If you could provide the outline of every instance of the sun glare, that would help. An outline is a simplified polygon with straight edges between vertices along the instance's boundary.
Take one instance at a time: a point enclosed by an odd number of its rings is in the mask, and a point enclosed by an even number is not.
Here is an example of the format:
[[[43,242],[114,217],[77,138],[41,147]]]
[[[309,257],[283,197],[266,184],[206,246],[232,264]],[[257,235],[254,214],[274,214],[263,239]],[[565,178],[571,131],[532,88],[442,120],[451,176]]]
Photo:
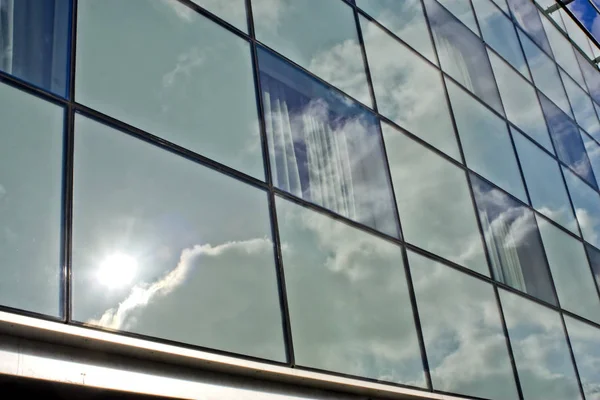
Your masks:
[[[109,288],[118,288],[126,286],[132,282],[137,272],[138,266],[137,261],[135,258],[123,253],[116,253],[108,256],[101,262],[97,275],[98,281]]]

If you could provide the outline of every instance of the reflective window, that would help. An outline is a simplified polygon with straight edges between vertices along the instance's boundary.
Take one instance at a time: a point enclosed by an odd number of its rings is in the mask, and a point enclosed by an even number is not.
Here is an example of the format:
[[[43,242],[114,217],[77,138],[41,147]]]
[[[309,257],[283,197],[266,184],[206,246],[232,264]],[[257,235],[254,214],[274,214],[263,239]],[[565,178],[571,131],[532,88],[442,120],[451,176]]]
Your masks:
[[[540,101],[550,132],[559,159],[571,167],[575,172],[592,185],[596,186],[595,176],[593,172],[578,128],[572,120],[544,96],[540,94]]]
[[[346,97],[320,83],[300,70],[293,67],[267,51],[260,48],[258,52],[266,128],[271,164],[272,179],[277,187],[305,200],[318,204],[346,217],[362,223],[392,236],[399,236],[393,208],[393,196],[384,159],[380,130],[376,117]]]
[[[556,161],[528,139],[515,130],[512,130],[514,140],[525,180],[531,200],[532,205],[536,210],[575,233],[578,232],[576,220],[571,207],[567,191],[564,184],[559,165]]]
[[[492,70],[486,55],[485,47],[479,38],[467,29],[434,0],[425,0],[426,8],[438,53],[442,69],[452,77],[500,113],[503,113],[500,97],[494,80]]]
[[[430,370],[434,389],[491,399],[503,399],[510,400],[518,398],[495,295],[491,285],[410,251],[408,256]]]
[[[589,261],[592,268],[592,272],[594,276],[597,287],[600,288],[600,250],[593,247],[588,244],[585,245]]]
[[[245,0],[192,0],[192,1],[219,17],[223,19],[242,31],[247,32],[248,30],[246,10]]]
[[[584,145],[593,171],[595,177],[600,177],[600,145],[586,133],[580,129],[580,135],[583,140]]]
[[[261,179],[264,175],[250,47],[248,43],[217,25],[176,0],[104,0],[100,1],[81,1],[78,7],[76,97],[79,102],[184,147]]]
[[[64,112],[63,108],[0,83],[0,119],[2,123],[2,145],[0,149],[0,267],[2,279],[0,279],[0,301],[2,305],[60,317],[63,312],[60,302],[62,261],[60,251],[61,235],[63,126]]]
[[[593,188],[586,184],[579,178],[570,171],[563,167],[563,171],[572,202],[575,209],[576,216],[583,235],[584,239],[597,247],[600,247],[600,195]]]
[[[523,394],[524,399],[545,400],[561,400],[565,399],[582,400],[579,390],[574,368],[571,359],[560,316],[557,312],[507,291],[500,290],[501,301]]]
[[[600,322],[600,300],[586,256],[583,244],[578,240],[541,218],[537,218],[538,224],[556,289],[558,299],[562,308],[595,322]]]
[[[367,13],[409,45],[423,55],[432,62],[437,64],[435,53],[429,33],[422,6],[420,1],[374,0],[358,0],[356,4]]]
[[[527,198],[519,170],[516,157],[505,121],[496,115],[451,81],[446,81],[456,123],[463,149],[467,166],[523,201],[527,203]]]
[[[436,0],[441,4],[449,11],[472,31],[479,36],[479,31],[477,25],[470,2],[462,0]]]
[[[77,114],[75,124],[73,236],[73,319],[89,324],[270,359],[284,361],[285,357],[274,256],[266,193],[178,156]]]
[[[600,123],[594,109],[591,98],[571,79],[566,74],[561,71],[561,74],[567,94],[572,106],[575,116],[576,121],[583,129],[594,137],[600,140]]]
[[[421,59],[408,48],[374,24],[365,19],[361,18],[363,36],[373,82],[374,90],[379,112],[410,132],[416,135],[456,159],[461,159],[444,92],[442,78],[438,70]]]
[[[552,145],[541,108],[534,88],[528,82],[512,69],[501,59],[489,51],[490,58],[498,85],[506,113],[508,119],[532,138],[550,151],[552,151]]]
[[[552,59],[548,56],[532,41],[522,32],[518,31],[519,35],[531,72],[536,87],[563,110],[567,114],[572,115],[570,105],[559,75],[556,65]]]
[[[529,0],[507,0],[510,9],[516,24],[520,27],[547,53],[551,55],[550,45],[543,28],[538,11],[534,4]]]
[[[491,261],[494,278],[498,281],[550,303],[556,304],[556,300],[553,290],[551,280],[540,237],[533,212],[513,199],[472,174],[471,181],[488,251]]]
[[[408,384],[425,387],[422,359],[418,343],[403,264],[400,246],[366,233],[278,197],[276,202],[295,355],[295,361],[299,365],[385,381]]]
[[[473,5],[475,9],[484,40],[487,43],[503,57],[525,77],[530,80],[526,62],[513,23],[489,0],[473,0]]]
[[[507,5],[506,0],[493,0],[494,3],[499,7],[508,15],[509,13],[509,9]]]
[[[573,48],[568,40],[547,18],[542,17],[542,22],[553,50],[554,57],[559,65],[575,80],[581,85],[585,85],[582,75],[575,57]]]
[[[600,102],[600,72],[593,66],[577,51],[575,51],[576,58],[580,66],[586,82],[589,92],[592,97],[596,102]]]
[[[405,240],[426,250],[485,275],[490,276],[465,174],[461,169],[417,143],[387,124],[382,125],[394,188]]]
[[[571,345],[573,351],[584,393],[587,400],[596,400],[599,398],[600,378],[600,330],[597,328],[565,315],[565,320]]]
[[[257,39],[341,90],[365,104],[370,106],[372,102],[370,97],[363,59],[352,8],[339,0],[304,1],[290,0],[280,0],[275,3],[271,0],[252,0],[255,29]]]
[[[71,12],[71,0],[10,0],[0,2],[0,70],[13,75],[44,89],[64,97],[68,95],[69,65],[69,39]]]

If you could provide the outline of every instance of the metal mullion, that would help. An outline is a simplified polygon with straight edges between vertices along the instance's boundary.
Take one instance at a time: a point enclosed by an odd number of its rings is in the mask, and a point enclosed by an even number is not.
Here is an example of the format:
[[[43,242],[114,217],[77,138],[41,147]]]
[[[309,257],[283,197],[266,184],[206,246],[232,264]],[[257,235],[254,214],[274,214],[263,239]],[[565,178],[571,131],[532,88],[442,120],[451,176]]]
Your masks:
[[[472,0],[467,0],[469,3],[470,8],[472,12],[475,22],[479,34],[479,38],[484,42],[483,34],[481,28],[476,11],[475,10]]]
[[[580,393],[581,399],[586,399],[585,394],[579,372],[574,353],[571,342],[566,325],[562,309],[559,313],[563,329],[563,333],[565,338],[573,368],[577,382]]]
[[[236,27],[230,23],[209,11],[197,4],[191,0],[174,0],[189,8],[194,11],[213,22],[238,36],[248,40],[250,39],[250,35]]]

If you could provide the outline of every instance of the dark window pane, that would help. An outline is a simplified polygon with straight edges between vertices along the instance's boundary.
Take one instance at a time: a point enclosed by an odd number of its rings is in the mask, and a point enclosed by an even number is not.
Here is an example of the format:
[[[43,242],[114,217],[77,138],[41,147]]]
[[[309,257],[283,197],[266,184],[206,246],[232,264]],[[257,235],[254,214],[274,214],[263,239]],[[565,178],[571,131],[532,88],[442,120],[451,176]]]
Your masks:
[[[537,9],[531,0],[507,0],[509,6],[512,12],[516,24],[529,34],[537,44],[549,54],[552,54],[549,43],[542,25]]]
[[[599,250],[588,244],[586,244],[586,249],[592,269],[593,274],[595,279],[596,284],[600,289],[600,250]]]
[[[600,360],[600,329],[587,324],[565,315],[565,321],[579,374],[584,392],[587,400],[597,400],[600,396],[600,363],[597,361]]]
[[[556,304],[556,300],[553,290],[547,262],[533,212],[505,194],[475,176],[471,174],[471,180],[487,247],[490,256],[494,278],[514,288],[527,293],[549,303]]]
[[[404,269],[401,248],[396,245],[278,197],[276,203],[282,250],[296,364],[374,379],[425,387],[422,360],[417,338]]]
[[[480,39],[459,22],[445,9],[434,0],[425,0],[425,4],[435,41],[442,69],[497,111],[503,114],[500,98],[484,46]]]
[[[518,397],[496,300],[492,286],[489,284],[412,252],[408,256],[429,365],[434,389],[497,400],[512,400]]]
[[[593,66],[577,51],[575,51],[575,55],[583,73],[589,92],[592,97],[596,102],[600,102],[600,73],[597,68]]]
[[[247,21],[245,0],[191,0],[195,3],[228,22],[246,33],[248,29]]]
[[[60,317],[63,311],[60,305],[61,291],[61,195],[64,109],[60,107],[0,83],[0,118],[2,122],[0,156],[0,304],[7,306]]]
[[[479,35],[477,24],[469,1],[461,0],[436,0],[441,4],[457,18],[464,24],[474,33]]]
[[[581,229],[584,239],[597,247],[600,247],[600,194],[588,185],[569,170],[563,167],[563,172],[572,201],[575,209],[575,213]]]
[[[75,146],[73,232],[73,319],[89,324],[269,359],[285,361],[279,299],[266,193],[174,154],[77,114],[75,124]]]
[[[0,2],[0,69],[19,78],[63,97],[67,96],[68,86],[69,42],[71,7],[71,0],[13,0]]]
[[[277,187],[301,198],[327,208],[339,214],[362,223],[387,234],[397,236],[398,231],[393,208],[393,199],[385,164],[379,126],[376,117],[346,97],[329,88],[265,50],[259,49],[258,53],[272,175],[274,183]]]

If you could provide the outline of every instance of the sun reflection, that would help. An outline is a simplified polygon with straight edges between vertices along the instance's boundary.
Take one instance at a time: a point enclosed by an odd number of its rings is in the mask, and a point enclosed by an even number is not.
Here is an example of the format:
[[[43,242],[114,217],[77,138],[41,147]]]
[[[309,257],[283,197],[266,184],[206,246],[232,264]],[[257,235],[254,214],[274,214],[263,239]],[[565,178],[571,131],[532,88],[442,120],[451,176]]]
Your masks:
[[[118,288],[126,286],[132,282],[137,272],[138,266],[137,260],[132,256],[122,253],[115,253],[106,257],[101,263],[97,272],[97,280],[108,288]]]

